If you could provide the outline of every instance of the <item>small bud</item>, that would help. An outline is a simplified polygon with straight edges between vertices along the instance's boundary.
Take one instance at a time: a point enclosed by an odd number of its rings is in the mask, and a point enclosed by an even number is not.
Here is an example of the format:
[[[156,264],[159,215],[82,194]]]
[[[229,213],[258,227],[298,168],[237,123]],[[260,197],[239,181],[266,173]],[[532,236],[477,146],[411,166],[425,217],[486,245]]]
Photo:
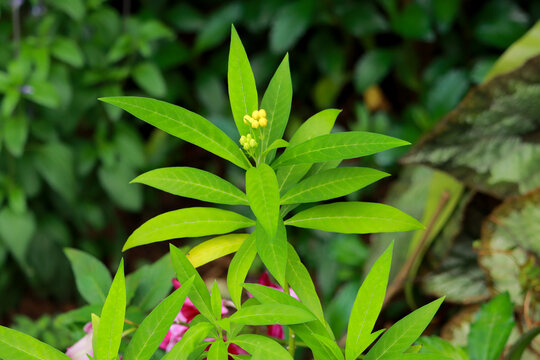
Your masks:
[[[243,146],[244,151],[245,150],[249,150],[250,148],[249,143],[245,143]]]
[[[247,138],[246,140],[246,136],[241,136],[240,140],[240,144],[244,145],[245,142],[246,144]]]
[[[252,139],[249,144],[250,148],[251,146],[252,148],[257,146],[257,142],[253,139]]]
[[[254,120],[258,120],[259,118],[259,113],[256,109],[254,112],[253,110],[252,117]]]
[[[247,137],[246,138],[248,141],[252,139],[252,135],[251,134],[247,134]]]
[[[262,118],[266,118],[267,116],[266,111],[264,109],[260,109],[258,112],[259,117]]]
[[[267,125],[267,118],[263,117],[265,118],[261,118],[259,121],[259,125],[262,127],[266,127]]]
[[[255,121],[251,124],[252,128],[256,128],[255,129],[259,127],[259,122],[257,121]]]

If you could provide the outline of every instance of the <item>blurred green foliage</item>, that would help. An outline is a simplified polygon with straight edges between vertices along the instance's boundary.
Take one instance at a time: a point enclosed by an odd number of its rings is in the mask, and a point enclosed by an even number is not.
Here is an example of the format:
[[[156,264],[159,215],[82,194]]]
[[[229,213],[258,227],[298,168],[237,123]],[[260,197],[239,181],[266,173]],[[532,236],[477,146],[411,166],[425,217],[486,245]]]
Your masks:
[[[522,35],[540,15],[539,1],[488,0],[476,3],[457,0],[288,1],[284,0],[219,2],[213,1],[182,2],[163,0],[132,1],[80,0],[14,0],[0,3],[0,180],[0,294],[0,314],[14,305],[29,285],[43,295],[65,299],[75,294],[68,262],[61,249],[68,246],[82,248],[103,259],[117,255],[126,235],[143,220],[136,211],[171,205],[151,191],[143,193],[137,184],[127,184],[141,171],[182,161],[203,162],[207,170],[234,172],[212,157],[205,157],[176,141],[122,114],[120,110],[95,101],[99,96],[136,95],[161,98],[202,114],[231,135],[235,130],[227,100],[225,81],[230,25],[234,23],[253,57],[252,65],[260,87],[264,87],[286,50],[291,52],[294,93],[291,130],[320,109],[332,106],[344,109],[339,124],[349,129],[374,131],[414,141],[457,104],[471,85],[481,82],[500,52]],[[339,262],[332,271],[345,281],[359,276],[352,269],[361,267],[366,250],[356,239],[342,238],[330,251]],[[380,167],[390,166],[401,153],[387,151],[375,158]],[[336,285],[319,274],[324,293],[329,297]]]

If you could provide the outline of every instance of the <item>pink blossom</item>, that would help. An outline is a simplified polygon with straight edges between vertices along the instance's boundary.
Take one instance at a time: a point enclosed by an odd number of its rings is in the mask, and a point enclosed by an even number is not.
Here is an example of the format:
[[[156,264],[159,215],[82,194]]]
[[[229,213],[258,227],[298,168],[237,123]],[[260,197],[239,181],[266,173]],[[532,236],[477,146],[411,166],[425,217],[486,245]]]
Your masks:
[[[67,348],[66,353],[67,356],[74,360],[88,360],[88,355],[93,357],[92,338],[93,337],[92,324],[88,323],[83,328],[86,333],[86,335],[73,345]]]

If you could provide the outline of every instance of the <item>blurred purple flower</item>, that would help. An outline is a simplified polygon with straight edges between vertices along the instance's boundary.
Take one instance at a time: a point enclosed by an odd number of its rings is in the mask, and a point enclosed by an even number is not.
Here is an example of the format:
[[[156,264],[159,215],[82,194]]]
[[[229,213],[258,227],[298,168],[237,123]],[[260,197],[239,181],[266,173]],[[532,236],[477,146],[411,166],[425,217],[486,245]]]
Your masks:
[[[83,328],[86,333],[86,335],[73,345],[67,348],[66,353],[67,356],[74,360],[88,360],[88,355],[93,357],[92,338],[93,337],[92,324],[88,323]]]

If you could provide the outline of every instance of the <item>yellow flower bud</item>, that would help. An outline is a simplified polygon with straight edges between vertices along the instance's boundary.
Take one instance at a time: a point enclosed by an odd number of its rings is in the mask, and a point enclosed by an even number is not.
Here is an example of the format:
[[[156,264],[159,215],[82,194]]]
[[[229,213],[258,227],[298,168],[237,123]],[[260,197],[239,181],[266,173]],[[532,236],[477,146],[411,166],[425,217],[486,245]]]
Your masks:
[[[262,127],[266,127],[267,125],[267,118],[263,117],[265,118],[261,118],[259,121],[259,125]]]
[[[249,144],[250,147],[253,147],[257,146],[257,142],[253,139],[252,139]]]
[[[266,111],[264,109],[260,109],[258,112],[259,117],[262,118],[266,118],[267,116]]]
[[[246,138],[248,141],[252,139],[252,135],[251,134],[247,134],[247,137]]]
[[[249,143],[245,143],[243,146],[244,151],[245,150],[249,150],[250,148]]]
[[[252,117],[254,120],[258,120],[259,118],[259,113],[256,109],[254,112],[253,110]]]
[[[259,122],[257,121],[255,121],[251,124],[252,128],[256,128],[255,129],[259,127]]]
[[[240,144],[243,145],[245,145],[243,144],[247,141],[246,136],[241,136],[240,140]]]

